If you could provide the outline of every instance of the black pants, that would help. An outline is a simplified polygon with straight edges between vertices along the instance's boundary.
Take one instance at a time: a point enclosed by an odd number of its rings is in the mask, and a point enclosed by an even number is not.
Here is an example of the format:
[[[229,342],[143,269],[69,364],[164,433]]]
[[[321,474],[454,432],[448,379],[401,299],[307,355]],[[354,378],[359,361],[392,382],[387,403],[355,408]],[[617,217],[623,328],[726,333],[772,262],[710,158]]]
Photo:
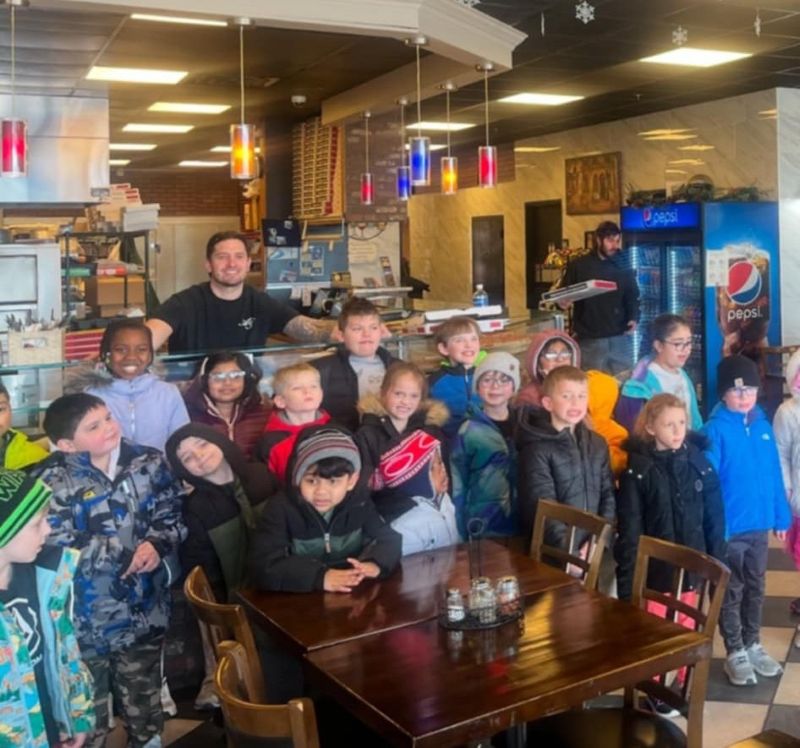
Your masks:
[[[729,539],[725,560],[731,571],[730,580],[723,601],[720,617],[720,629],[728,654],[739,649],[746,648],[759,641],[759,636],[765,588],[765,578],[768,554],[768,533],[763,531],[738,534]]]

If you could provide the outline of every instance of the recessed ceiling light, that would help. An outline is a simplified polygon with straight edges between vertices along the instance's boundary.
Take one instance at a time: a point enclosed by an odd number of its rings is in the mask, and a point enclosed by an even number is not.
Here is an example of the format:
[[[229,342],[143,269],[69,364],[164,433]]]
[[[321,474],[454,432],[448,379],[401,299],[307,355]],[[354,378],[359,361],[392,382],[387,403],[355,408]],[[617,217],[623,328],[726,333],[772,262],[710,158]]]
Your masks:
[[[444,144],[430,144],[430,151],[438,151],[446,149],[447,146]],[[410,144],[406,142],[405,146],[405,150],[410,150]]]
[[[640,59],[641,62],[701,67],[709,67],[738,60],[752,56],[751,53],[736,52],[687,47],[680,47],[660,54]]]
[[[672,169],[668,168],[664,170],[666,173],[683,174],[688,174],[688,171],[679,169]]]
[[[514,148],[514,152],[521,153],[543,153],[555,151],[562,149],[560,146],[518,146]]]
[[[424,121],[407,125],[407,129],[416,129],[436,131],[459,131],[475,127],[475,124],[471,123],[466,123],[450,122],[449,124],[445,122],[433,122]]]
[[[498,99],[499,102],[506,103],[532,105],[557,106],[584,99],[584,96],[572,95],[564,95],[528,92],[523,92],[514,95]]]
[[[758,112],[759,119],[777,119],[777,109],[769,109],[765,110],[762,110]]]
[[[639,132],[638,135],[642,137],[656,136],[661,135],[676,134],[693,132],[692,128],[663,128],[657,129]]]
[[[130,163],[130,159],[109,159],[109,166],[125,166]]]
[[[186,133],[195,128],[191,125],[157,124],[129,123],[122,128],[124,132],[159,133],[164,133],[181,134]]]
[[[149,151],[153,150],[157,147],[156,144],[126,143],[109,143],[109,150],[114,151]]]
[[[229,165],[229,161],[217,161],[195,160],[186,160],[179,162],[178,166],[183,167],[194,167],[198,168],[209,167],[221,167]]]
[[[688,133],[668,133],[658,135],[643,136],[644,141],[682,141],[697,138],[698,134]]]
[[[89,80],[96,80],[148,84],[157,84],[174,85],[180,82],[189,72],[181,71],[151,69],[93,66],[85,77]]]
[[[215,115],[222,113],[231,108],[230,105],[214,104],[189,103],[167,102],[157,102],[148,107],[148,111],[178,113],[191,113]]]
[[[232,149],[230,145],[219,145],[221,146],[216,146],[209,149],[210,152],[219,153],[230,153]],[[255,150],[256,153],[261,153],[261,148],[256,145]]]
[[[697,166],[706,164],[702,159],[687,158],[681,159],[669,160],[668,163],[674,165],[690,165]]]
[[[221,27],[228,27],[228,22],[221,20],[171,16],[166,16],[150,14],[132,13],[130,19],[157,22],[195,25]]]
[[[691,144],[693,145],[679,146],[677,150],[686,151],[707,151],[715,149],[715,146],[711,145],[703,144]]]

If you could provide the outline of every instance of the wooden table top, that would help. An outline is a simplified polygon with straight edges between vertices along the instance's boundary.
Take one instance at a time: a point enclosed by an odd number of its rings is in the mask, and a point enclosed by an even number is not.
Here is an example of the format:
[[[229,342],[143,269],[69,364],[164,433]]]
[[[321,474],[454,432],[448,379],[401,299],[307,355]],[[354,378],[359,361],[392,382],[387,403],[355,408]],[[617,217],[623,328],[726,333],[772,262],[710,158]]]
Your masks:
[[[469,586],[469,561],[466,543],[403,557],[398,570],[385,580],[365,580],[352,594],[342,594],[318,592],[304,594],[242,590],[238,594],[254,622],[279,640],[282,645],[300,654],[345,641],[431,619],[437,616],[448,587],[458,587],[466,592]],[[576,581],[560,570],[532,560],[528,556],[495,542],[485,541],[482,550],[482,572],[493,579],[510,574],[518,577],[521,593],[525,595],[564,585],[576,585]]]
[[[486,738],[512,726],[578,705],[584,700],[711,656],[711,638],[648,614],[628,604],[585,590],[581,585],[565,585],[527,597],[525,619],[494,630],[471,632],[450,632],[433,620],[360,638],[306,654],[308,678],[395,746],[444,748]]]

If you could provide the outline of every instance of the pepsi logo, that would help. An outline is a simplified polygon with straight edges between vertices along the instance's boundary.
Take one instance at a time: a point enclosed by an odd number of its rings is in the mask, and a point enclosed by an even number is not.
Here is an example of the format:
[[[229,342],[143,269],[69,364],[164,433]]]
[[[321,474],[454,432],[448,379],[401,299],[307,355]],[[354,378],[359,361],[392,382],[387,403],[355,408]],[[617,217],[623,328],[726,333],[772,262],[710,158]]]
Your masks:
[[[728,276],[727,295],[732,302],[739,305],[751,304],[759,298],[762,288],[762,279],[758,270],[749,260],[739,260],[729,267]]]

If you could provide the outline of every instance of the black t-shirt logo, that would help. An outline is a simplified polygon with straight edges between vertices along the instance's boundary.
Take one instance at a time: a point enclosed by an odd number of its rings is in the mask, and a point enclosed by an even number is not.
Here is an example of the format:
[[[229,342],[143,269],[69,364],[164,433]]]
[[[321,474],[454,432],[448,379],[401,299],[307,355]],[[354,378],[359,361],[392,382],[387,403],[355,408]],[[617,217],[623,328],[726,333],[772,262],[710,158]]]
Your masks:
[[[37,611],[32,608],[28,599],[24,597],[16,597],[5,604],[6,609],[11,612],[28,648],[33,666],[37,666],[42,656],[41,638]]]
[[[249,317],[247,318],[243,318],[238,324],[238,326],[246,330],[250,330],[253,329],[255,322],[256,317]]]

